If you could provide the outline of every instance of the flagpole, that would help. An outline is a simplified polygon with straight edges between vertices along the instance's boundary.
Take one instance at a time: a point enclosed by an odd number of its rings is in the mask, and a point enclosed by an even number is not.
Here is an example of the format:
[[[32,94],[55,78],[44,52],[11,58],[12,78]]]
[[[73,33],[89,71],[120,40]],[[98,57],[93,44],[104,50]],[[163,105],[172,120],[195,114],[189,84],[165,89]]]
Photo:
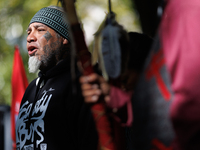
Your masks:
[[[108,4],[109,2],[108,7],[109,7],[108,10],[109,8],[109,12],[110,14],[112,10],[111,9],[111,0],[108,0]]]

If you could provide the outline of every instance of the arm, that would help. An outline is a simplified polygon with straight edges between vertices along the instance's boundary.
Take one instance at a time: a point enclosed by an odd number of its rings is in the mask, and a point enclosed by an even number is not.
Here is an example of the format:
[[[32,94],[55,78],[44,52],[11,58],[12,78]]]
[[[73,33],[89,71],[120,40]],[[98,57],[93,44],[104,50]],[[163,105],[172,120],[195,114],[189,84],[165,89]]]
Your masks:
[[[132,123],[133,117],[132,113],[132,109],[131,102],[132,92],[127,92],[117,87],[111,85],[107,82],[105,81],[103,77],[98,75],[95,73],[92,74],[87,76],[82,76],[80,79],[80,80],[82,91],[83,96],[86,103],[96,103],[102,95],[106,103],[107,108],[110,109],[111,112],[113,112],[112,115],[115,119],[116,121],[121,123],[122,126],[130,126]]]

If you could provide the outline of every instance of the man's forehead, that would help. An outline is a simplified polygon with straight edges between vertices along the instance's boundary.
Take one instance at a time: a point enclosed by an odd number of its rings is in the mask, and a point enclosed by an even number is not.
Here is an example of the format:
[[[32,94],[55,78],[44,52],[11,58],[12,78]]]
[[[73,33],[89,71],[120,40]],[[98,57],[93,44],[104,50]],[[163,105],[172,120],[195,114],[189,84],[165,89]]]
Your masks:
[[[47,28],[49,27],[45,25],[45,24],[37,22],[33,22],[35,23],[31,23],[28,28],[35,27],[35,28],[40,27],[47,27]]]

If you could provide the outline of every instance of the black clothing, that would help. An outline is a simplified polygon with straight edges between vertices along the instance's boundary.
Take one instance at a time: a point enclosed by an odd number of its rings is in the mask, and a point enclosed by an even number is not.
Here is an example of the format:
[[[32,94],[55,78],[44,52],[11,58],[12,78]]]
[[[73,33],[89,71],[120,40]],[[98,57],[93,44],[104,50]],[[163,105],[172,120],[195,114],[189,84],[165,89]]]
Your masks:
[[[174,139],[175,134],[169,116],[169,112],[170,108],[173,98],[173,92],[170,86],[171,84],[169,73],[167,70],[162,49],[159,43],[159,39],[157,38],[154,43],[152,48],[145,61],[145,65],[144,66],[137,84],[134,89],[134,93],[132,99],[133,111],[134,119],[132,127],[128,132],[129,139],[128,143],[130,148],[127,150],[145,150],[172,149],[171,145]]]
[[[62,60],[59,64],[48,71],[44,75],[41,71],[39,74],[40,77],[36,79],[31,82],[26,90],[22,100],[19,113],[18,118],[16,125],[16,140],[17,150],[20,149],[54,150],[64,149],[75,150],[93,150],[97,149],[97,140],[98,142],[97,134],[92,116],[89,108],[84,102],[81,94],[80,88],[78,83],[76,97],[72,93],[72,83],[70,71],[70,64],[68,60]]]

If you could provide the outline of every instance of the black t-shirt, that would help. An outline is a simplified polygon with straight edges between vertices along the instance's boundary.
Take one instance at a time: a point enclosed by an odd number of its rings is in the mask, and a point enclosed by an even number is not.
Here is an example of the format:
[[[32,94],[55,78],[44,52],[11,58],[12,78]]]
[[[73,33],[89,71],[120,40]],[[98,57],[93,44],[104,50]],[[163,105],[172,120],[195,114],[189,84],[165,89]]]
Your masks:
[[[69,64],[67,60],[64,60],[45,74],[40,73],[40,77],[32,81],[27,88],[22,100],[18,117],[16,125],[16,139],[17,149],[23,149],[52,150],[64,149],[75,150],[95,150],[97,146],[98,139],[97,134],[92,116],[89,107],[83,102],[83,98],[80,89],[79,84],[77,84],[76,89],[77,90],[76,95],[72,95],[72,83]]]

